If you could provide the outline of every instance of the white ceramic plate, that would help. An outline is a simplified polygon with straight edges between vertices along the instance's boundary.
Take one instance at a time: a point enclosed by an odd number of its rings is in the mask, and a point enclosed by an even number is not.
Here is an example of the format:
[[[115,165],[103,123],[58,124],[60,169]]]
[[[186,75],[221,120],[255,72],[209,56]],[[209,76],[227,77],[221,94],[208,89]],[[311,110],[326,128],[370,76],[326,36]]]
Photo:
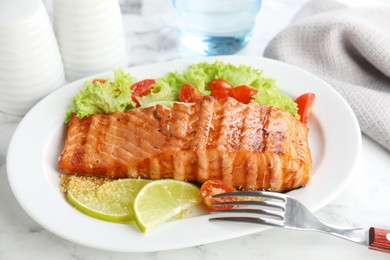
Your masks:
[[[269,227],[254,224],[210,222],[202,207],[194,209],[192,213],[182,219],[169,222],[158,227],[145,234],[138,231],[135,225],[115,224],[88,217],[71,207],[64,198],[59,189],[59,174],[56,165],[64,144],[66,129],[63,119],[74,95],[82,86],[86,79],[82,79],[66,86],[47,96],[28,113],[17,128],[9,146],[7,161],[7,171],[10,184],[17,199],[26,212],[43,227],[57,235],[73,242],[100,249],[127,252],[141,252],[167,250],[193,246],[237,237],[262,231]],[[341,192],[351,177],[361,149],[361,134],[356,118],[348,104],[332,87],[318,78],[298,68],[274,60],[237,56],[226,56],[192,60],[182,60],[130,68],[126,69],[139,79],[160,77],[171,71],[180,71],[186,69],[189,64],[205,61],[213,62],[217,59],[235,64],[246,64],[263,70],[265,76],[277,79],[280,89],[293,98],[305,92],[312,92],[316,94],[316,100],[309,126],[309,142],[313,157],[313,178],[307,187],[288,193],[303,202],[310,210],[315,211],[327,204]],[[106,73],[101,75],[107,76],[112,73]]]

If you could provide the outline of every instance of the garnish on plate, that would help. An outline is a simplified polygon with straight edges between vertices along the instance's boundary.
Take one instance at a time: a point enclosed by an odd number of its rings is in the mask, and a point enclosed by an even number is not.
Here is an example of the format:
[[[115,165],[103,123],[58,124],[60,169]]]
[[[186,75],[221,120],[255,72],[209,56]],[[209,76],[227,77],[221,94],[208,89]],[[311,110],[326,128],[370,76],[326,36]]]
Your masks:
[[[213,96],[219,99],[230,96],[244,103],[254,102],[265,105],[278,107],[291,113],[294,117],[299,118],[298,109],[297,104],[288,96],[280,92],[277,86],[276,80],[264,77],[262,71],[246,65],[242,65],[236,66],[232,64],[217,61],[213,63],[204,62],[196,64],[190,65],[189,68],[181,73],[177,72],[170,72],[165,77],[154,79],[142,79],[138,81],[130,74],[125,72],[121,69],[114,70],[114,78],[103,78],[93,79],[86,82],[84,88],[80,90],[72,100],[72,105],[67,113],[65,122],[68,122],[72,113],[75,113],[78,119],[95,114],[106,114],[121,111],[123,112],[140,107],[149,107],[158,104],[172,106],[174,102],[185,101],[184,99],[180,100],[180,92],[183,91],[182,96],[189,95],[194,92],[197,96],[196,100],[189,99],[187,102],[200,101],[199,95],[204,96]],[[191,86],[195,90],[190,90]],[[185,90],[181,90],[184,86]]]

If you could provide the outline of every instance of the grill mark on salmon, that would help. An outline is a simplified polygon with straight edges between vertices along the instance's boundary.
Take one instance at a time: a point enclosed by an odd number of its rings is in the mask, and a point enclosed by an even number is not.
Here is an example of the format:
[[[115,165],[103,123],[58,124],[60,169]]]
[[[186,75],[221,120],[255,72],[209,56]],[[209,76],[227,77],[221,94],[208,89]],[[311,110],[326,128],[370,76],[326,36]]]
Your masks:
[[[141,158],[149,155],[149,154],[136,145],[140,142],[139,141],[136,134],[122,127],[120,123],[116,125],[114,122],[116,118],[108,116],[108,122],[100,121],[102,120],[97,119],[97,125],[91,125],[90,129],[95,132],[88,135],[91,139],[94,139],[95,143],[99,142],[95,137],[104,134],[107,138],[106,140],[100,141],[101,145],[95,147],[94,151],[97,151],[108,156],[107,159],[111,158],[110,154],[119,159],[125,162],[130,159]],[[121,146],[119,144],[125,142],[129,145],[125,146]],[[110,151],[106,150],[110,149]],[[122,156],[118,155],[122,154]]]
[[[112,138],[111,142],[105,141],[101,141],[103,145],[111,146],[113,151],[119,141],[128,142],[128,146],[122,147],[117,147],[123,150],[128,153],[129,157],[138,158],[138,157],[147,156],[148,154],[136,145],[137,139],[135,134],[127,130],[120,128],[116,126],[112,126],[112,131],[115,131],[115,133],[108,132],[101,128],[102,125],[108,127],[110,125],[102,122],[98,122],[101,123],[97,126],[95,125],[91,125],[90,129],[94,131],[89,134],[89,138],[93,139],[94,143],[97,144],[98,140],[96,137],[103,133],[107,136]],[[93,150],[91,144],[89,148],[94,151],[105,152],[104,150],[100,149],[95,145]]]
[[[92,175],[113,178],[146,178],[153,179],[170,178],[201,183],[209,179],[221,179],[228,184],[247,190],[264,190],[281,191],[297,188],[309,183],[312,163],[308,141],[308,128],[286,112],[275,107],[263,106],[255,103],[243,104],[231,98],[217,100],[207,96],[199,103],[176,103],[170,108],[159,105],[148,108],[137,109],[126,112],[116,112],[108,115],[96,114],[79,120],[72,114],[65,145],[58,164],[59,169],[66,174]]]

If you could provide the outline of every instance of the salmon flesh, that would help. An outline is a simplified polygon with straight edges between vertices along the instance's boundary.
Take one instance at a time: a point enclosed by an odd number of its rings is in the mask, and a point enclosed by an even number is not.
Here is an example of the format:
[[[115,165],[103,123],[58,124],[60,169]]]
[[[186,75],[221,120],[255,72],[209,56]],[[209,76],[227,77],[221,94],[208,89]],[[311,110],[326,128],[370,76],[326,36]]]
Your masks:
[[[65,146],[58,163],[59,170],[66,174],[72,174],[113,178],[134,178],[157,179],[170,178],[198,183],[202,183],[210,179],[221,179],[226,183],[240,189],[253,190],[285,191],[307,185],[311,176],[312,160],[308,142],[308,128],[288,112],[275,107],[261,105],[257,103],[243,104],[232,98],[217,100],[211,97],[206,97],[198,103],[174,103],[172,108],[160,105],[109,114],[97,114],[79,119],[73,114],[69,123]]]

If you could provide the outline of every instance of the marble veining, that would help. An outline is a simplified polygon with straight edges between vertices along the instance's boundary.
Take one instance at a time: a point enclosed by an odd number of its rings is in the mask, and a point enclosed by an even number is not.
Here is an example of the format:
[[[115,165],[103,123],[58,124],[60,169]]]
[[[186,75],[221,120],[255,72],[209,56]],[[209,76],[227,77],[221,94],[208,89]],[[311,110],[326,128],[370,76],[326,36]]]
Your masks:
[[[90,248],[75,244],[56,236],[43,228],[27,215],[19,205],[8,183],[6,169],[6,154],[11,137],[22,117],[12,116],[0,112],[0,260],[36,259],[81,260],[116,259],[158,260],[173,259],[199,260],[226,259],[389,259],[390,255],[369,250],[361,246],[336,238],[313,232],[300,232],[275,228],[260,233],[210,244],[175,250],[150,253],[125,253],[109,252]],[[390,207],[388,201],[390,194],[390,153],[363,135],[363,149],[360,163],[353,178],[343,192],[328,205],[316,212],[317,216],[325,222],[340,225],[366,227],[375,226],[390,229]],[[120,0],[125,28],[129,66],[145,64],[182,58],[199,57],[180,46],[176,33],[174,12],[170,0]],[[264,1],[252,40],[238,55],[260,56],[269,40],[286,25],[306,0],[280,0],[276,1]],[[49,14],[51,9],[51,0],[45,0]]]

